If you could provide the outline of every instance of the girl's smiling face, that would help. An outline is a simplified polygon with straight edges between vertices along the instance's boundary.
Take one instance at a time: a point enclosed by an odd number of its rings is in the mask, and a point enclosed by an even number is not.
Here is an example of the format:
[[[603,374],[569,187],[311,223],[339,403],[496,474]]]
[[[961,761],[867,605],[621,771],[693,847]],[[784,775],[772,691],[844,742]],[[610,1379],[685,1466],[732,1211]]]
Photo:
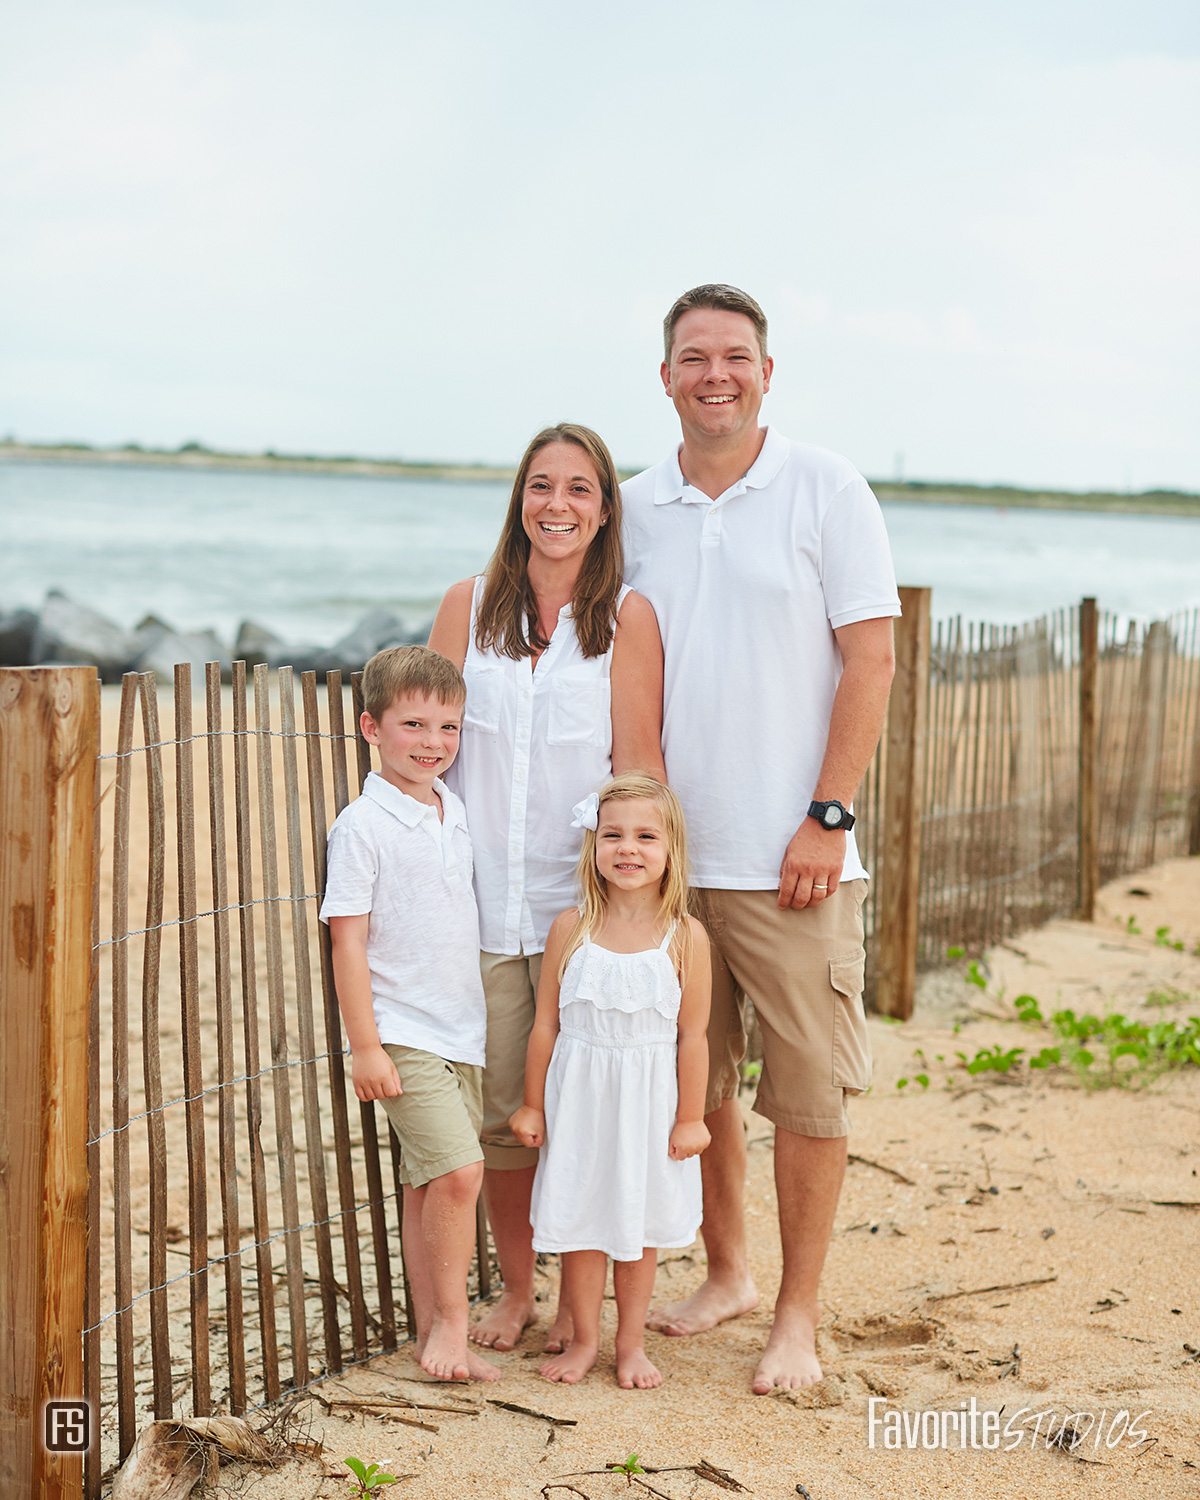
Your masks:
[[[661,814],[655,803],[645,798],[613,798],[601,804],[596,835],[596,864],[598,872],[611,887],[631,891],[647,887],[659,888],[667,866],[667,838]]]

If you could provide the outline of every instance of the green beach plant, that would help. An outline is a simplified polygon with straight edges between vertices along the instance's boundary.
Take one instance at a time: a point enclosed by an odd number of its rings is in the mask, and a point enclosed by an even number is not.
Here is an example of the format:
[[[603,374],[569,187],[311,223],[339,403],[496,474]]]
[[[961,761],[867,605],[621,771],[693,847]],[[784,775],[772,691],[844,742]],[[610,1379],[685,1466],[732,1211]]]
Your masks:
[[[379,1464],[372,1463],[368,1465],[356,1457],[346,1456],[344,1460],[354,1476],[352,1482],[356,1494],[364,1500],[376,1500],[383,1488],[399,1482],[397,1477],[384,1471]]]

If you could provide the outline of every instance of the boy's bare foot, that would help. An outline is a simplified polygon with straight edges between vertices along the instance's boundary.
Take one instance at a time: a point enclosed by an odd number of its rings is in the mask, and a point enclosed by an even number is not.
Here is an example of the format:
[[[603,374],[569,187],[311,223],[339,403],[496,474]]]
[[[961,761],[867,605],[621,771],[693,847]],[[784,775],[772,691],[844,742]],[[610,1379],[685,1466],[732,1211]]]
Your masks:
[[[824,1376],[815,1349],[815,1333],[820,1311],[816,1307],[804,1310],[777,1310],[768,1343],[753,1378],[752,1389],[756,1395],[767,1395],[774,1389],[798,1389],[818,1384]]]
[[[618,1350],[617,1357],[617,1384],[624,1389],[653,1389],[662,1383],[662,1375],[647,1356],[643,1347],[638,1346],[623,1353]]]
[[[468,1378],[475,1381],[493,1381],[499,1378],[502,1373],[498,1367],[485,1360],[468,1347],[467,1356]]]
[[[569,1311],[561,1305],[546,1336],[544,1348],[546,1353],[554,1354],[561,1353],[570,1346],[573,1336],[573,1319]]]
[[[513,1349],[519,1341],[525,1329],[537,1320],[532,1301],[504,1290],[497,1303],[469,1330],[468,1339],[481,1346],[494,1349],[499,1352],[507,1352]]]
[[[708,1279],[688,1298],[661,1308],[651,1308],[646,1317],[646,1326],[667,1335],[684,1336],[708,1330],[722,1322],[754,1310],[758,1304],[758,1296],[752,1280],[747,1275],[744,1280],[731,1284],[719,1283]]]
[[[489,1380],[498,1378],[500,1372],[496,1368],[469,1351],[464,1330],[452,1323],[435,1321],[429,1333],[419,1360],[421,1367],[436,1379],[451,1381],[474,1379]]]
[[[548,1380],[570,1384],[578,1382],[596,1362],[598,1351],[597,1346],[589,1346],[577,1342],[571,1344],[565,1351],[546,1362],[540,1369],[540,1374]]]

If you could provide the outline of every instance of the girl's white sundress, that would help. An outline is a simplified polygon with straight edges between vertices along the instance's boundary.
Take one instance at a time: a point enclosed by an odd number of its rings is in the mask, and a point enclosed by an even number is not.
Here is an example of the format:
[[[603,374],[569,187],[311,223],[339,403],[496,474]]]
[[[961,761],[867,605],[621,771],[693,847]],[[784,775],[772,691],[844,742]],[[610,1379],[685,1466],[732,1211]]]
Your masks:
[[[585,940],[569,959],[559,992],[559,1031],[548,1070],[545,1093],[546,1141],[541,1150],[532,1194],[533,1247],[541,1253],[599,1249],[618,1261],[639,1260],[647,1247],[671,1248],[691,1245],[701,1224],[702,1201],[699,1157],[674,1162],[667,1153],[677,1108],[677,1029],[681,990],[669,951],[671,931],[657,949],[618,954]]]

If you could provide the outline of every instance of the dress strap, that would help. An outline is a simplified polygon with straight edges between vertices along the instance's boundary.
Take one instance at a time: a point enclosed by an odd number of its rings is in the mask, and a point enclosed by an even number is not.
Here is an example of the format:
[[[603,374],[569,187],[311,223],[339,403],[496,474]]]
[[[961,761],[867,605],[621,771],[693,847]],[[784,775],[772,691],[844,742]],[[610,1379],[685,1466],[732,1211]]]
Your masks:
[[[667,952],[673,940],[677,930],[678,923],[674,921],[658,947],[658,951]]]

